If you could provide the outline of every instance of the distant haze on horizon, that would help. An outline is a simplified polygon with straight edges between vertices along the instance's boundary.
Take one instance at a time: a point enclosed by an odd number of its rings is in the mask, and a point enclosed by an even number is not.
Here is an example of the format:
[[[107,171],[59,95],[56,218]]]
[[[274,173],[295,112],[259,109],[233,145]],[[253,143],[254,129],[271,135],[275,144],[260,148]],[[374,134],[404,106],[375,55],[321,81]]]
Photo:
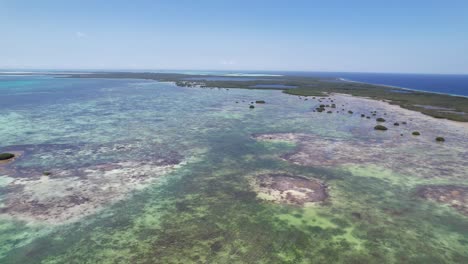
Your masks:
[[[0,69],[90,69],[101,70],[180,69],[234,71],[246,70],[259,71],[306,71],[468,74],[468,1],[392,1],[388,3],[377,1],[226,1],[111,1],[42,1],[0,0]]]

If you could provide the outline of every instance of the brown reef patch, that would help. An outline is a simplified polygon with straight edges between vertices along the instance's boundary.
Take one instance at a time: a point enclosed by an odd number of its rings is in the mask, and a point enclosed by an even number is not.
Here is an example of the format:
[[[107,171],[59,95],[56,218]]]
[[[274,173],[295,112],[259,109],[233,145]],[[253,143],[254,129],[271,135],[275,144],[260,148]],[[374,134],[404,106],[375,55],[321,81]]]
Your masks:
[[[347,164],[354,165],[376,164],[404,175],[409,175],[423,178],[448,177],[462,179],[466,179],[466,169],[468,166],[468,152],[458,152],[448,147],[441,146],[435,151],[428,152],[427,147],[420,142],[398,141],[390,138],[385,140],[379,139],[368,139],[364,140],[356,139],[334,139],[312,134],[288,133],[278,133],[276,134],[259,134],[253,135],[253,138],[260,141],[283,141],[295,143],[297,146],[295,150],[280,157],[282,159],[298,165],[316,167],[334,167]]]
[[[418,188],[417,195],[422,198],[444,204],[448,205],[463,214],[468,216],[468,186],[444,185],[435,185],[433,186],[423,186]]]
[[[272,173],[270,174],[262,174],[257,176],[254,180],[253,186],[258,194],[259,198],[279,203],[299,205],[303,206],[307,203],[316,203],[325,201],[328,197],[327,186],[318,180],[316,179],[311,179],[303,177],[286,174],[276,174]]]
[[[107,205],[123,199],[133,191],[144,188],[165,174],[175,169],[178,164],[162,162],[158,160],[152,161],[129,161],[105,164],[67,170],[54,171],[52,176],[44,175],[39,171],[35,173],[38,177],[22,178],[24,177],[14,178],[10,177],[11,182],[3,187],[4,193],[0,210],[0,216],[23,220],[28,222],[35,221],[46,222],[52,224],[60,224],[76,220],[93,213]]]

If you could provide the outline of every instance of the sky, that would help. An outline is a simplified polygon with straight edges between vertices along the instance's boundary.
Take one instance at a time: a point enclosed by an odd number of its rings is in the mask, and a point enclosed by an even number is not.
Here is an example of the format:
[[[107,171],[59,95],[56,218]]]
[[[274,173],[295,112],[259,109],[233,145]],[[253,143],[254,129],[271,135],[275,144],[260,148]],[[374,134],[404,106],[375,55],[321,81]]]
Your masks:
[[[136,69],[251,70],[369,72],[468,74],[468,1],[442,0],[347,1],[255,0],[243,1],[215,0],[181,1],[135,0],[131,1],[53,0],[0,0],[0,69]]]

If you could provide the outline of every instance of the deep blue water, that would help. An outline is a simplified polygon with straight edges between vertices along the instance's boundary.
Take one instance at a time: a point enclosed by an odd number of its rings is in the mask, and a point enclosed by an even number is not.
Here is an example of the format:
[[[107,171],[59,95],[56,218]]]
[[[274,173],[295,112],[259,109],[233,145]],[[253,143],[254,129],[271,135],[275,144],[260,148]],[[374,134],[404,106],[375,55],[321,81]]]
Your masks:
[[[341,78],[348,80],[375,84],[379,84],[411,89],[425,91],[450,94],[457,95],[468,96],[468,75],[423,74],[407,74],[385,73],[351,73],[329,72],[290,72],[284,74],[305,76]]]

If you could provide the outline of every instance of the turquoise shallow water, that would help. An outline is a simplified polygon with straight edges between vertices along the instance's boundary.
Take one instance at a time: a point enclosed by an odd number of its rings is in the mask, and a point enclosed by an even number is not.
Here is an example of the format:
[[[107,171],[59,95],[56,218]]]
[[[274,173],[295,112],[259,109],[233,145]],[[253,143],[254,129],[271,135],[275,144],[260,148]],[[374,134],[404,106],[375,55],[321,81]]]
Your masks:
[[[416,140],[399,136],[402,129],[370,134],[375,123],[361,118],[357,112],[369,111],[366,105],[335,99],[357,113],[322,114],[311,112],[319,102],[283,94],[279,91],[255,90],[180,88],[171,83],[138,80],[68,79],[47,76],[2,76],[0,80],[0,150],[22,153],[17,160],[0,168],[0,193],[2,201],[0,224],[0,257],[3,263],[309,263],[461,263],[468,259],[468,217],[450,207],[418,198],[415,193],[418,186],[430,184],[464,184],[468,144],[465,129],[449,128],[442,123],[412,123],[410,128],[423,130],[423,136]],[[358,142],[369,145],[387,142],[389,158],[367,164],[343,164],[335,166],[303,166],[280,159],[281,155],[300,149],[296,142],[258,142],[251,136],[264,133],[289,133],[312,134],[320,141]],[[250,183],[256,174],[279,171],[322,180],[330,187],[330,201],[324,205],[304,207],[271,203],[258,199]],[[452,168],[430,176],[425,169],[440,163],[448,163]],[[445,145],[434,145],[432,137],[443,132],[448,139]],[[78,217],[73,213],[74,206],[96,205]],[[265,99],[266,103],[249,110],[249,102]],[[180,164],[163,174],[159,173],[160,166]],[[355,151],[356,157],[360,150],[341,143],[343,151]],[[399,153],[409,153],[409,159],[392,159]],[[399,118],[396,113],[388,113],[388,119]],[[73,215],[70,221],[65,221],[63,214]]]

